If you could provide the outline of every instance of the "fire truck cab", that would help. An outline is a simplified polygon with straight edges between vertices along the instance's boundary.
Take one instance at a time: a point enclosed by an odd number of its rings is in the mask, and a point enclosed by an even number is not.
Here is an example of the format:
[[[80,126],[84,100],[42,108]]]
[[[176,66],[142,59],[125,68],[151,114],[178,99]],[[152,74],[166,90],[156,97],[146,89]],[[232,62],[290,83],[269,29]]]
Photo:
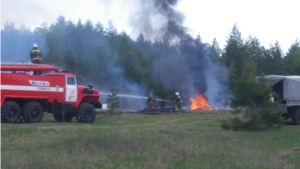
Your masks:
[[[14,123],[20,120],[20,119],[28,123],[40,122],[43,118],[44,112],[52,113],[54,118],[58,122],[71,121],[73,117],[77,118],[78,122],[90,123],[94,121],[96,114],[96,109],[101,108],[101,104],[99,101],[100,95],[98,90],[94,89],[92,85],[86,86],[81,86],[77,84],[76,77],[75,75],[68,71],[62,71],[58,70],[58,67],[46,64],[16,63],[1,63],[1,122],[5,122]]]

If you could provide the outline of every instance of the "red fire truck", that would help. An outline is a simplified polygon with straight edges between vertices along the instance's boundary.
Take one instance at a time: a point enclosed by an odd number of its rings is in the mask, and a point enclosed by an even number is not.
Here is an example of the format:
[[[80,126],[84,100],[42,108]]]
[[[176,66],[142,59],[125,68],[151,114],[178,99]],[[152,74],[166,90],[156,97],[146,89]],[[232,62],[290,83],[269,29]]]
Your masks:
[[[1,63],[1,122],[15,123],[21,120],[28,123],[40,122],[43,118],[44,112],[52,113],[54,118],[58,122],[71,121],[73,117],[77,118],[78,122],[90,123],[94,121],[96,114],[96,109],[101,108],[101,104],[99,101],[100,96],[99,91],[95,89],[90,85],[87,87],[78,85],[76,79],[75,75],[68,71],[60,71],[58,67],[46,64],[8,63]]]

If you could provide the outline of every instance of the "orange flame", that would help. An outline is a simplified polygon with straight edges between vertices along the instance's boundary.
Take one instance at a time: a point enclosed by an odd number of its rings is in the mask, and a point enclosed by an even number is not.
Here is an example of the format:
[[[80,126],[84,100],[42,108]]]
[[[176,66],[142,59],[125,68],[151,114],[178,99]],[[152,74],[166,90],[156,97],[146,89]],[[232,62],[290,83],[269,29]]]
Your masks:
[[[212,108],[208,103],[204,95],[200,94],[201,95],[197,95],[195,99],[194,98],[190,98],[191,104],[192,102],[190,109],[193,110],[197,109],[206,110],[212,110]]]

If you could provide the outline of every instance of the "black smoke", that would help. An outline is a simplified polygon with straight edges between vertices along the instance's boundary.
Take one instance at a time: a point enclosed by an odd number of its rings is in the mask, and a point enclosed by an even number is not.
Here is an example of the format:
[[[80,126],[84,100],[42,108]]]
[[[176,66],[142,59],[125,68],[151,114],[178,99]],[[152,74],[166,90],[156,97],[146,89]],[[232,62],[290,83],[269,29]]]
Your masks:
[[[174,91],[178,91],[185,100],[185,102],[189,102],[189,97],[194,97],[198,94],[205,94],[212,106],[219,107],[227,107],[229,95],[227,90],[228,78],[228,71],[223,67],[212,62],[206,55],[208,45],[202,42],[200,36],[195,38],[192,37],[187,33],[189,29],[184,26],[185,15],[177,9],[178,0],[160,0],[144,1],[140,0],[137,10],[130,15],[129,23],[134,26],[136,33],[143,32],[148,39],[153,39],[158,36],[171,38],[174,45],[178,45],[180,53],[179,55],[174,55],[171,59],[168,57],[161,57],[155,60],[153,70],[154,76],[158,78],[165,88],[170,89]]]

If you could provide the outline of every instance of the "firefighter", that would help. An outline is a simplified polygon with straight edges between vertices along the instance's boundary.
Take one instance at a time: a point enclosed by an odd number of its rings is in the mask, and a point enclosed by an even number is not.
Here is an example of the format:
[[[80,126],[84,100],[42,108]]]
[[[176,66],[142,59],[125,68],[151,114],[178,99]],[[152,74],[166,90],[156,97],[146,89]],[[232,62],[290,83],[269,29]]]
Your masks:
[[[37,44],[34,43],[33,46],[32,50],[30,52],[30,56],[31,62],[37,64],[41,64],[42,62],[42,54],[41,50],[38,49]]]
[[[173,104],[177,106],[175,107],[180,110],[181,110],[183,101],[182,100],[178,92],[176,92],[175,95],[174,99],[172,101]]]
[[[182,105],[183,101],[182,102],[181,96],[178,96],[177,103],[178,109],[181,110],[182,109]]]

